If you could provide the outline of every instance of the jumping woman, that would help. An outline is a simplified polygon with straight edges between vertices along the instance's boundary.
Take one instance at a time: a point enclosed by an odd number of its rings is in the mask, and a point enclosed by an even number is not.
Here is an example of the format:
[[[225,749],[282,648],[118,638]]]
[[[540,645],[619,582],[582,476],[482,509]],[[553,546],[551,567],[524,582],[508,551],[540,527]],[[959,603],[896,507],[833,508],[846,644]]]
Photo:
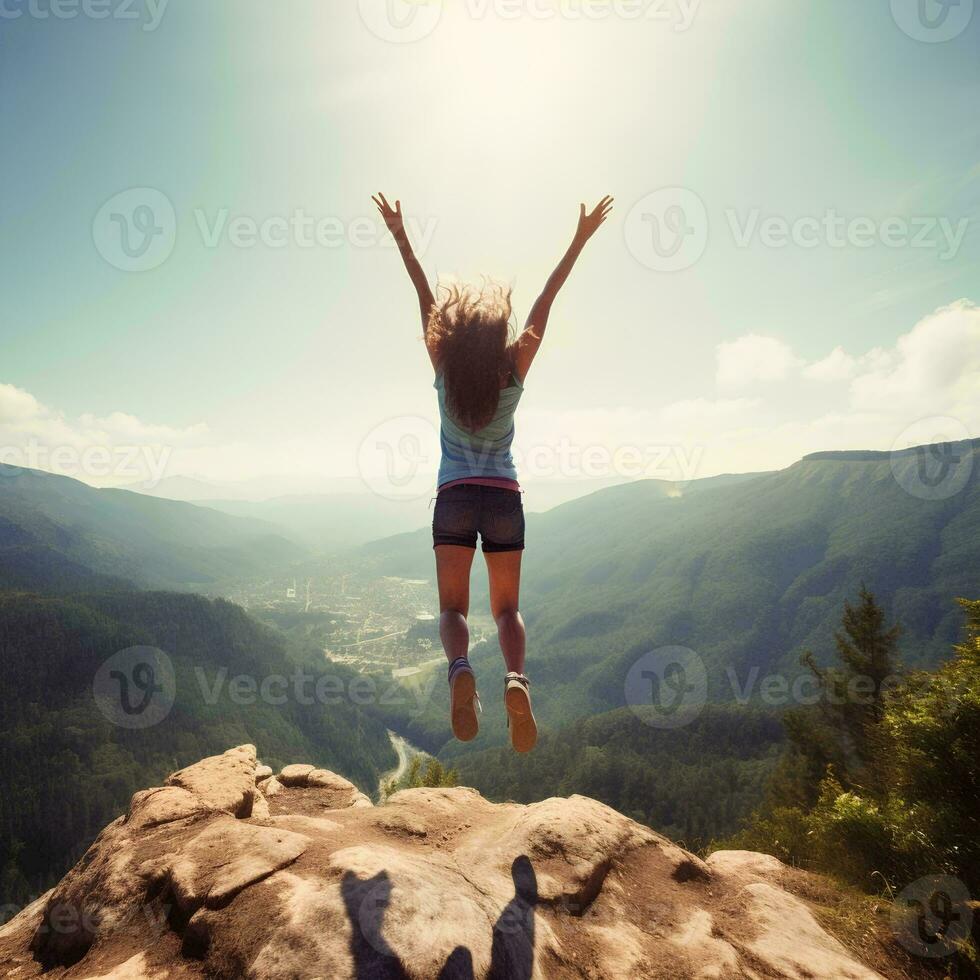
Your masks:
[[[512,745],[517,752],[529,752],[538,739],[525,670],[525,626],[519,610],[519,588],[525,525],[520,488],[511,452],[515,414],[527,374],[545,333],[552,304],[585,245],[610,213],[613,198],[605,196],[590,213],[582,204],[574,239],[531,309],[525,328],[515,339],[512,335],[510,289],[487,281],[480,287],[441,287],[437,302],[405,232],[400,201],[392,208],[382,193],[373,199],[396,242],[418,297],[423,334],[434,372],[441,423],[441,454],[433,530],[440,608],[440,637],[448,659],[452,730],[460,741],[472,740],[478,731],[476,678],[468,660],[469,634],[467,622],[470,572],[479,533],[487,566],[491,606],[505,663],[504,696]]]

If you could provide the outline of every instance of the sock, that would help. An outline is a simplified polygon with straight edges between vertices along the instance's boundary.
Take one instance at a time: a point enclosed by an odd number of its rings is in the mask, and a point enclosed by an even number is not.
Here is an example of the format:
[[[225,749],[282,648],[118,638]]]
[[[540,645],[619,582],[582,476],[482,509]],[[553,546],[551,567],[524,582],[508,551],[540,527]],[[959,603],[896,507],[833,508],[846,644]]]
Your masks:
[[[473,671],[468,662],[468,658],[464,656],[455,659],[449,666],[448,679],[450,684],[457,673],[461,670],[466,670]]]

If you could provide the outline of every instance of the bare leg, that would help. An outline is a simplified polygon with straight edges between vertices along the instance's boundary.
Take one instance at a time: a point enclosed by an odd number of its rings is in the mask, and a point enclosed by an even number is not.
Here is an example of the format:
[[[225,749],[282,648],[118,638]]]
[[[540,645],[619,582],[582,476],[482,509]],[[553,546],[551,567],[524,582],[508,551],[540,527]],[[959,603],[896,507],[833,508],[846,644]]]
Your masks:
[[[497,625],[500,644],[508,672],[524,675],[525,653],[525,628],[518,606],[522,551],[486,553],[490,585],[491,609]],[[531,707],[527,678],[508,677],[505,681],[505,703],[512,747],[519,753],[532,751],[537,741],[537,728]]]
[[[451,664],[456,658],[468,656],[469,634],[466,618],[469,604],[469,581],[474,549],[455,545],[439,545],[434,548],[436,560],[440,607],[440,637],[448,660]]]
[[[451,727],[456,738],[465,742],[474,739],[478,732],[476,681],[467,659],[469,644],[469,632],[466,618],[469,602],[469,577],[475,549],[454,545],[437,545],[435,549],[440,600],[440,636],[450,667],[449,674]]]
[[[491,611],[497,626],[500,645],[508,672],[524,673],[526,637],[524,622],[519,611],[519,594],[522,551],[517,551],[485,553],[489,578]]]

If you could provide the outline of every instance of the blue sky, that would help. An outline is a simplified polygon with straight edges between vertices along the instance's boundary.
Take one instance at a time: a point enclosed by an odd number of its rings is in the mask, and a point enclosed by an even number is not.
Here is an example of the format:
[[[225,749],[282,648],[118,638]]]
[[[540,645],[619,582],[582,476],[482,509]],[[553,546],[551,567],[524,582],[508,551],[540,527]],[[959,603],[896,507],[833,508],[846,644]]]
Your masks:
[[[578,448],[673,447],[674,476],[785,466],[807,451],[855,446],[889,449],[913,426],[980,434],[980,17],[969,0],[945,13],[952,39],[931,44],[929,29],[915,20],[918,0],[831,0],[806,6],[772,0],[432,0],[402,30],[386,20],[384,1],[3,0],[0,20],[0,439],[9,457],[32,440],[50,447],[141,444],[167,449],[167,473],[224,482],[275,475],[295,488],[358,474],[365,439],[392,419],[435,416],[429,369],[420,341],[412,289],[376,220],[370,194],[398,196],[426,245],[422,265],[434,276],[473,278],[485,273],[513,282],[520,321],[572,235],[579,201],[616,195],[616,212],[589,247],[556,306],[545,346],[529,378],[517,440],[525,454],[569,439]],[[155,211],[162,262],[135,272],[111,236],[122,228],[105,215],[133,214],[147,192],[115,199],[130,188],[147,188],[174,216]],[[679,214],[656,210],[682,205],[690,234],[678,255],[683,267],[670,271],[648,237]],[[577,479],[581,464],[542,464],[535,477]],[[121,473],[73,473],[94,482],[127,482]],[[943,20],[939,0],[926,0],[927,12]],[[322,222],[322,242],[302,221]]]

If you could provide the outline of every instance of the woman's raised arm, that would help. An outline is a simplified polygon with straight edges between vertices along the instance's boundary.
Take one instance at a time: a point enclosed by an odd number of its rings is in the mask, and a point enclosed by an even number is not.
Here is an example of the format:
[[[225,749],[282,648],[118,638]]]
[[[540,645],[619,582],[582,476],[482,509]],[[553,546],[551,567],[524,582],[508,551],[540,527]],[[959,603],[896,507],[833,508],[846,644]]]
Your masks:
[[[559,291],[567,279],[576,261],[590,238],[606,219],[612,208],[613,198],[606,195],[591,212],[586,212],[585,204],[581,204],[578,224],[572,243],[548,280],[542,292],[532,307],[524,330],[515,344],[515,370],[519,378],[523,381],[541,343],[548,321],[552,304]]]
[[[417,293],[419,304],[423,335],[427,333],[430,312],[434,304],[434,295],[405,232],[400,200],[396,200],[394,209],[381,192],[376,196],[371,196],[395,240],[408,273]]]

